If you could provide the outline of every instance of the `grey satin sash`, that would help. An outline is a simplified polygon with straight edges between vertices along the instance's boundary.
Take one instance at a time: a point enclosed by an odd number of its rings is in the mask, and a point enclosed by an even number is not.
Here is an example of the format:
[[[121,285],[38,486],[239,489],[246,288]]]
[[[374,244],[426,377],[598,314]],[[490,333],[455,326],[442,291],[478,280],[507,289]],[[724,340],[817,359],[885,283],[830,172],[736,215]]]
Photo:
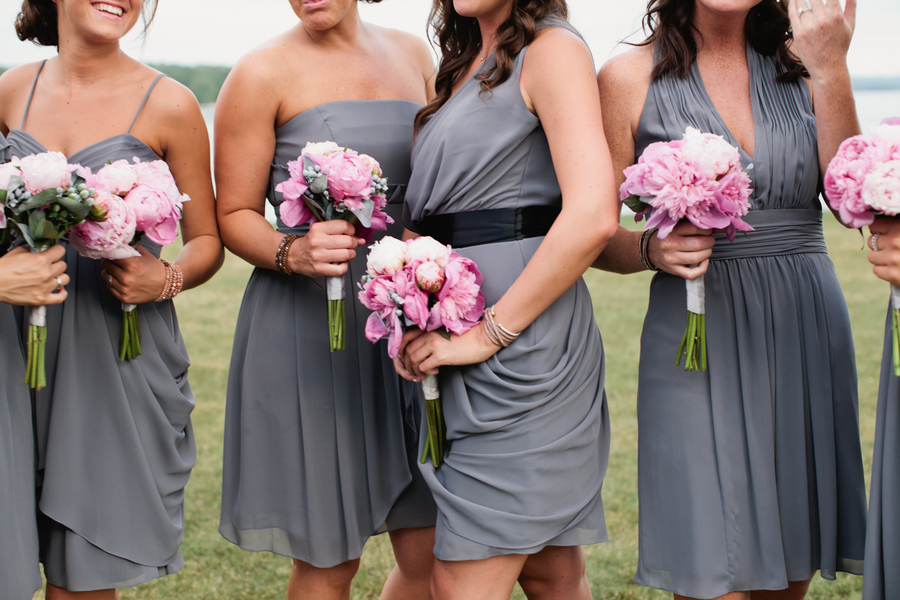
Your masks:
[[[822,227],[822,211],[817,209],[775,209],[750,211],[743,219],[755,229],[745,234],[738,232],[733,242],[729,242],[724,234],[715,234],[716,242],[710,260],[722,260],[807,253],[827,253]]]

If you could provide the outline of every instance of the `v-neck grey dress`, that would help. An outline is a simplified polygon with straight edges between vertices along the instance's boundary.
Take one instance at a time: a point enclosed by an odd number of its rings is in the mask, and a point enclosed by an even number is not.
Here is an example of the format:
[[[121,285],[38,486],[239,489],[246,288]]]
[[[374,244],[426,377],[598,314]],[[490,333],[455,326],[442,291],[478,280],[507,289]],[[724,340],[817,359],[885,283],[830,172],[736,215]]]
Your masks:
[[[372,344],[363,337],[368,311],[356,298],[356,285],[365,271],[367,248],[359,248],[344,279],[346,291],[346,350],[330,353],[327,332],[327,301],[322,278],[282,274],[270,269],[255,268],[247,286],[236,327],[227,396],[220,534],[246,550],[274,552],[324,569],[359,557],[369,536],[392,529],[434,526],[435,507],[429,491],[415,469],[418,419],[413,386],[403,385],[386,353],[386,342]],[[402,100],[332,101],[300,113],[278,129],[267,197],[277,210],[284,197],[274,187],[289,178],[287,162],[297,159],[307,142],[332,141],[378,159],[390,187],[387,212],[395,221],[382,235],[401,237],[400,210],[410,170],[409,157],[413,120],[420,105]],[[309,226],[287,227],[278,219],[278,232],[303,235]]]
[[[36,460],[33,429],[31,396],[25,382],[25,357],[20,331],[22,308],[0,303],[0,598],[11,600],[30,599],[41,584],[38,549],[37,510],[35,494],[35,480]],[[4,136],[0,133],[0,165],[9,161],[9,147]],[[0,257],[7,250],[0,247]]]
[[[894,375],[892,357],[892,317],[890,307],[887,316],[878,400],[870,493],[862,600],[890,600],[900,597],[900,378]]]
[[[197,455],[190,417],[195,402],[187,377],[189,361],[172,300],[138,305],[143,354],[130,361],[119,362],[118,351],[122,320],[121,303],[111,293],[101,275],[101,261],[80,256],[65,240],[69,295],[64,303],[47,307],[46,387],[35,394],[35,416],[38,454],[41,557],[48,582],[73,592],[133,586],[178,571],[185,565],[179,548],[184,525],[184,490]],[[158,160],[154,152],[129,132],[99,141],[76,152],[68,160],[97,171],[111,160]],[[20,157],[47,151],[44,145],[19,128],[8,135],[12,155]],[[159,256],[160,247],[145,239],[142,243],[154,256]]]
[[[820,570],[822,577],[833,580],[836,571],[862,573],[866,505],[859,435],[855,358],[847,307],[822,235],[816,125],[805,83],[778,84],[774,60],[747,49],[755,130],[752,208],[746,220],[757,229],[731,243],[719,235],[705,279],[708,371],[691,373],[673,364],[686,322],[685,280],[661,272],[654,277],[642,336],[638,398],[639,452],[640,553],[636,582],[695,598],[710,598],[737,590],[781,589]],[[651,142],[680,139],[688,126],[720,135],[737,144],[710,100],[695,64],[687,79],[667,77],[652,83],[640,118],[635,159]],[[744,166],[752,159],[741,151]]]
[[[420,466],[439,506],[435,554],[441,560],[473,560],[508,554],[533,554],[548,546],[566,546],[599,543],[607,539],[601,491],[608,460],[610,433],[604,383],[604,355],[588,289],[580,278],[509,345],[484,362],[461,367],[445,366],[440,369],[439,384],[450,449],[438,470],[429,462]],[[512,209],[528,206],[561,206],[561,193],[541,121],[527,109],[518,84],[526,48],[515,59],[511,78],[483,96],[477,81],[470,79],[429,119],[416,138],[412,154],[413,169],[404,210],[404,224],[413,231],[428,216],[488,209]],[[482,272],[486,307],[496,303],[522,272],[544,238],[536,237],[457,248],[458,253],[474,261]],[[539,26],[571,27],[564,21],[549,19]],[[495,64],[489,56],[485,67]]]

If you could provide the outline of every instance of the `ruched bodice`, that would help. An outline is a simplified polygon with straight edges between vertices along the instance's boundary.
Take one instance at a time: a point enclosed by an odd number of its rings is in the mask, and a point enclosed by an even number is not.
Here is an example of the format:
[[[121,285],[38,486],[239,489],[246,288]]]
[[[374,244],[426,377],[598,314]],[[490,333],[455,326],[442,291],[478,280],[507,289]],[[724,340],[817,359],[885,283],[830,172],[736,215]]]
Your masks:
[[[706,599],[739,590],[780,589],[819,570],[824,578],[834,578],[836,571],[862,572],[865,500],[858,426],[855,359],[847,309],[833,266],[826,253],[818,195],[819,173],[815,120],[805,82],[779,83],[773,57],[762,56],[747,46],[755,143],[754,158],[741,151],[743,165],[753,164],[752,208],[745,219],[757,229],[730,242],[719,234],[705,278],[708,371],[690,373],[673,364],[687,316],[685,280],[662,272],[654,276],[642,337],[638,394],[640,526],[640,557],[635,581],[686,596]],[[670,76],[651,82],[637,132],[636,159],[651,142],[681,139],[688,125],[737,143],[711,102],[695,63],[686,79]]]
[[[368,312],[355,298],[356,285],[365,271],[366,248],[359,248],[344,277],[346,291],[346,350],[329,353],[326,293],[321,281],[298,275],[289,276],[270,269],[255,268],[247,287],[236,327],[227,396],[221,520],[219,530],[225,538],[247,550],[275,552],[324,568],[358,558],[367,539],[378,531],[434,525],[435,505],[421,477],[412,478],[417,440],[417,407],[395,372],[384,342],[373,345],[363,337]],[[296,160],[307,142],[333,141],[377,159],[390,186],[388,212],[397,222],[375,236],[401,236],[400,209],[410,171],[409,148],[418,104],[399,100],[328,102],[295,116],[276,131],[276,144],[267,199],[277,208],[284,199],[273,188],[289,177],[287,162]],[[280,232],[303,234],[309,226],[287,228],[279,221]]]
[[[608,458],[609,426],[603,383],[603,348],[586,285],[580,279],[522,332],[517,340],[484,362],[461,367],[441,366],[439,380],[450,451],[438,470],[429,463],[420,466],[439,507],[435,555],[442,560],[471,560],[512,553],[532,554],[547,546],[593,544],[606,539],[601,488]],[[482,95],[477,80],[469,79],[425,124],[412,147],[413,168],[404,209],[404,224],[415,232],[428,216],[536,206],[561,206],[561,193],[540,119],[527,110],[518,85],[526,49],[514,57],[514,68],[508,80]],[[496,302],[518,278],[544,238],[536,236],[466,246],[455,250],[476,263],[483,274],[482,288],[487,307]],[[559,19],[548,19],[539,27],[572,27]],[[493,55],[486,60],[485,69],[493,65]]]

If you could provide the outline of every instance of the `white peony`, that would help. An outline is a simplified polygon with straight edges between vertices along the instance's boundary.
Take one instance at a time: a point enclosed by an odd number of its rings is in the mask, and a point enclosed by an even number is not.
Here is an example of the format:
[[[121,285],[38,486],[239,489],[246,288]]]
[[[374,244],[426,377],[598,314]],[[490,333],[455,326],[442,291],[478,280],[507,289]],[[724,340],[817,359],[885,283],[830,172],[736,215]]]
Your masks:
[[[451,250],[450,246],[444,245],[430,237],[424,236],[407,241],[408,247],[407,251],[409,263],[415,260],[428,261],[433,261],[442,267],[447,265],[451,257]]]
[[[713,179],[720,177],[732,171],[737,171],[741,170],[739,151],[721,136],[702,132],[692,127],[688,127],[684,135],[684,143],[681,147],[681,151],[687,160],[708,175]]]
[[[19,163],[26,189],[32,195],[48,189],[61,187],[66,188],[71,185],[71,172],[78,166],[69,164],[65,156],[59,152],[46,152],[21,158]]]
[[[863,201],[875,210],[885,215],[894,216],[900,214],[900,160],[892,160],[878,165],[866,175],[863,183],[862,196]]]
[[[878,137],[896,146],[900,146],[900,126],[897,125],[881,124],[870,128],[870,135]]]
[[[367,272],[372,277],[376,277],[382,275],[392,275],[404,267],[408,263],[407,248],[407,244],[395,238],[388,236],[375,243],[370,247],[367,259]]]

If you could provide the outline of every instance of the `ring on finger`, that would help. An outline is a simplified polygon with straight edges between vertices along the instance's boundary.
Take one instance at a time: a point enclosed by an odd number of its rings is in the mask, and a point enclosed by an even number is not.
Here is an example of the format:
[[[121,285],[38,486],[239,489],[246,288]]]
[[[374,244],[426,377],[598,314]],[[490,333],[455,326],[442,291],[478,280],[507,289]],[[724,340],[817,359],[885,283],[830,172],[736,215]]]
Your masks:
[[[805,12],[811,12],[813,8],[806,6],[808,7],[802,7],[798,9],[798,17],[802,16]]]
[[[109,273],[107,273],[106,280],[109,285],[111,285],[113,282],[113,276]]]
[[[57,290],[61,290],[63,287],[63,282],[61,278],[62,277],[57,276],[55,279],[57,283]]]
[[[871,249],[876,252],[880,250],[879,246],[878,248],[877,240],[881,233],[875,233],[870,237],[869,244]]]

